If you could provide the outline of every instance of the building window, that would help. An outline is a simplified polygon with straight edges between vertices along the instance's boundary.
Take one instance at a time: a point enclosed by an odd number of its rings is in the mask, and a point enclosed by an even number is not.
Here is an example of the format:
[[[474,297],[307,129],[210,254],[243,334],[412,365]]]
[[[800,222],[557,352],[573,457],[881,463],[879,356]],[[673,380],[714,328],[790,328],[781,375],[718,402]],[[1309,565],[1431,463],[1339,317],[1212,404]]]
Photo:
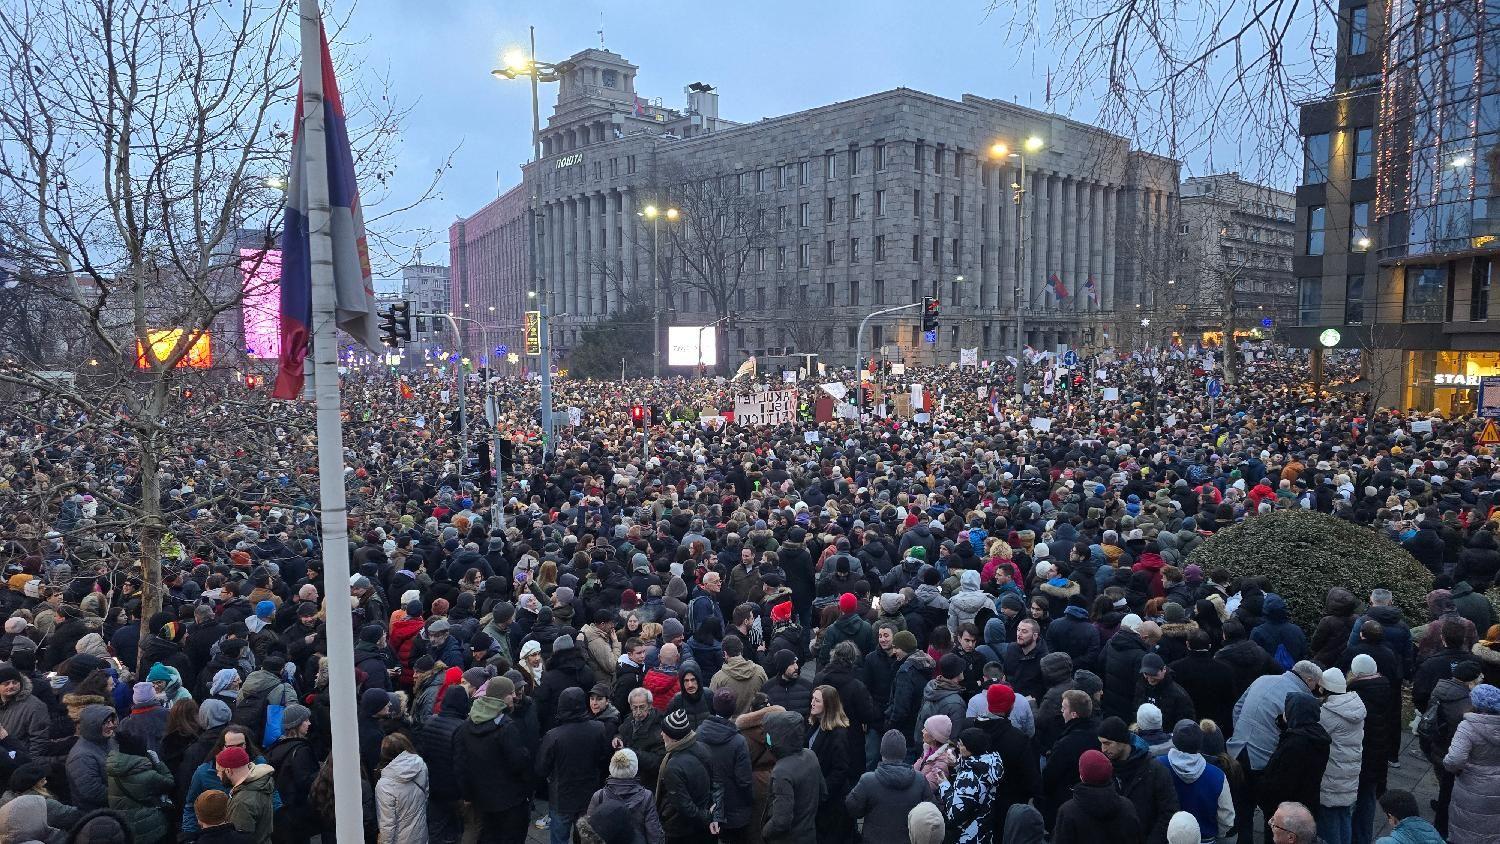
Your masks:
[[[759,247],[755,250],[756,258],[756,271],[765,271],[766,267],[766,251],[765,247]]]
[[[777,246],[777,270],[785,270],[787,267],[787,246]]]
[[[944,173],[944,160],[946,153],[943,147],[940,145],[934,149],[934,172],[940,174]]]
[[[808,304],[808,288],[805,284],[799,287],[798,294],[798,303],[804,306]]]
[[[825,223],[837,222],[837,199],[829,196],[826,200],[825,215]]]
[[[804,161],[799,161],[796,166],[797,168],[797,181],[799,185],[806,185],[809,183],[808,162]]]
[[[776,307],[783,310],[786,306],[787,292],[786,288],[782,286],[778,286],[776,292]]]
[[[1368,6],[1360,5],[1349,8],[1349,47],[1348,52],[1350,56],[1359,56],[1369,53]]]
[[[633,174],[637,172],[636,156],[632,155],[628,155],[626,158],[627,166],[627,174]]]
[[[922,191],[914,188],[912,192],[912,203],[914,218],[919,218],[922,210]]]
[[[848,243],[848,259],[850,264],[856,264],[860,259],[860,239],[856,237],[851,237]]]
[[[829,151],[825,153],[825,178],[830,181],[836,178],[836,169],[837,158],[835,152]]]
[[[855,348],[858,342],[857,337],[857,326],[849,326],[846,330],[846,346],[851,349]]]
[[[1364,274],[1349,275],[1346,280],[1344,324],[1355,325],[1363,324],[1364,290]]]
[[[1369,215],[1370,207],[1368,202],[1358,202],[1351,205],[1351,217],[1349,251],[1354,252],[1366,252],[1370,246],[1369,229]]]
[[[850,195],[849,200],[849,213],[850,219],[863,219],[861,204],[861,194],[855,193]]]
[[[778,211],[777,215],[778,221],[778,231],[782,231],[786,230],[788,223],[788,206],[783,205],[778,207]]]
[[[799,226],[805,228],[810,226],[810,202],[802,202],[799,206]]]
[[[1321,302],[1322,294],[1321,288],[1322,278],[1309,277],[1299,279],[1299,325],[1314,326],[1320,323]]]
[[[607,69],[603,71],[602,78],[604,88],[616,88],[618,83],[618,74],[617,70]]]
[[[832,307],[836,305],[835,298],[835,287],[834,283],[830,282],[825,284],[825,290],[824,305],[828,307]]]
[[[861,150],[857,147],[851,147],[848,151],[848,175],[852,176],[859,175],[861,162]]]
[[[824,264],[827,266],[832,266],[836,264],[837,253],[836,252],[836,241],[828,239],[825,243],[825,251]]]
[[[850,280],[850,285],[849,304],[852,306],[857,306],[861,304],[860,299],[859,280]]]
[[[1355,179],[1366,178],[1373,175],[1374,151],[1374,132],[1373,127],[1357,127],[1354,131],[1355,146],[1352,164],[1351,177]]]
[[[934,265],[941,266],[942,262],[941,243],[940,237],[934,236],[931,239],[931,254]]]
[[[921,242],[920,235],[913,234],[912,237],[911,260],[916,263],[920,263],[922,259]]]
[[[1488,304],[1490,296],[1492,260],[1488,257],[1477,257],[1473,263],[1471,282],[1471,294],[1469,312],[1469,320],[1474,321],[1486,321],[1488,316]]]
[[[804,243],[799,245],[799,258],[798,256],[799,267],[805,268],[810,267],[811,259],[811,247],[810,243]]]
[[[914,146],[914,155],[913,159],[914,167],[914,171],[921,172],[924,166],[924,160],[926,153],[925,144],[921,141],[917,141]]]
[[[1328,133],[1321,133],[1307,136],[1305,140],[1303,184],[1320,184],[1326,181],[1330,147]]]
[[[1320,256],[1324,254],[1324,232],[1326,225],[1326,206],[1309,206],[1307,212],[1307,227],[1304,254],[1311,256]]]
[[[883,234],[874,236],[874,262],[883,262],[885,259],[885,237]]]
[[[876,279],[873,283],[873,292],[874,300],[871,304],[882,305],[885,303],[884,288],[884,280]]]
[[[1442,322],[1447,295],[1448,270],[1446,266],[1430,267],[1416,267],[1408,266],[1405,270],[1405,287],[1403,321],[1411,323]]]
[[[951,255],[950,262],[953,266],[957,267],[960,262],[960,240],[957,238],[952,238],[950,248]]]
[[[764,287],[756,289],[756,310],[764,310],[766,306],[766,291]],[[757,341],[758,343],[763,342],[763,340],[758,336]]]
[[[951,217],[954,221],[958,221],[961,216],[961,197],[958,195],[954,195],[952,199],[952,212]]]
[[[769,187],[769,175],[768,171],[764,169],[759,169],[756,175],[757,192],[766,192]]]
[[[784,164],[779,167],[779,187],[785,189],[792,186],[792,165],[788,164]]]
[[[886,213],[886,194],[885,190],[877,190],[875,193],[875,215],[882,218]]]
[[[884,144],[875,144],[873,150],[875,171],[883,171],[886,166],[886,149]]]
[[[933,220],[939,223],[942,219],[942,196],[941,192],[934,192],[933,197]]]

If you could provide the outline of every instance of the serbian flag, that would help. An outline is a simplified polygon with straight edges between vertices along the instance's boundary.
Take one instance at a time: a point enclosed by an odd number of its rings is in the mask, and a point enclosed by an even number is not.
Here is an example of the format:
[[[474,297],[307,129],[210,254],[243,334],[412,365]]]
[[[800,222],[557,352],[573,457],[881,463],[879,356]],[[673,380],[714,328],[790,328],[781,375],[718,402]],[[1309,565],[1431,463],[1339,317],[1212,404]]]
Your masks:
[[[399,384],[399,390],[401,398],[408,401],[412,400],[415,394],[413,390],[403,378]]]
[[[1094,278],[1090,273],[1086,278],[1084,286],[1088,300],[1094,303],[1098,303],[1098,294]]]
[[[326,150],[312,166],[326,166],[330,205],[333,267],[338,327],[372,352],[381,347],[367,244],[347,127],[326,38],[320,23],[325,142]],[[278,399],[295,399],[302,394],[312,329],[312,284],[309,233],[309,190],[305,144],[302,128],[304,117],[302,92],[299,85],[292,155],[282,242],[281,312],[279,369],[272,396]]]
[[[1059,300],[1063,300],[1067,299],[1069,294],[1067,289],[1059,275],[1054,272],[1048,276],[1048,281],[1055,295]]]

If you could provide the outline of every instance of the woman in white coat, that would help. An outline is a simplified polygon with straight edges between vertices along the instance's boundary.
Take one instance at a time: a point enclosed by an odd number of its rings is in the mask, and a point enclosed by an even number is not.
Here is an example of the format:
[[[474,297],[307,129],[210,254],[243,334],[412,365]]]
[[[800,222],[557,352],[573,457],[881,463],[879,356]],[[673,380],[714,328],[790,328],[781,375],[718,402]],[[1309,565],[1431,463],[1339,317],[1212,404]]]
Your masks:
[[[429,774],[426,763],[415,751],[409,739],[400,734],[393,734],[382,740],[380,778],[374,789],[378,824],[378,841],[382,844],[426,844],[428,837],[426,813],[429,789]]]
[[[1320,710],[1320,723],[1331,739],[1329,758],[1320,789],[1320,805],[1317,815],[1318,834],[1324,844],[1352,844],[1352,814],[1357,795],[1362,763],[1364,730],[1367,711],[1358,694],[1348,692],[1346,678],[1339,668],[1329,668],[1323,674],[1321,687],[1328,695]]]

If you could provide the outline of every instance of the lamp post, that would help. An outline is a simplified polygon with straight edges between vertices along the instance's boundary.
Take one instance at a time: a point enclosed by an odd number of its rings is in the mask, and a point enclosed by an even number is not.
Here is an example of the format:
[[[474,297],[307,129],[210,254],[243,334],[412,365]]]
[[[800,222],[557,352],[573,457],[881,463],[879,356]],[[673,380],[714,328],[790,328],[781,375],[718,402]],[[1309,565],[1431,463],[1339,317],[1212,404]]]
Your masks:
[[[1012,152],[1005,143],[994,143],[990,150],[990,157],[997,160],[1006,159],[1017,159],[1019,164],[1018,180],[1012,184],[1013,202],[1016,207],[1016,234],[1013,253],[1014,268],[1016,280],[1014,291],[1015,323],[1015,348],[1018,365],[1018,383],[1020,366],[1024,361],[1024,343],[1023,300],[1029,291],[1029,286],[1023,276],[1024,254],[1024,229],[1026,186],[1026,162],[1025,153],[1038,153],[1046,145],[1040,136],[1032,135],[1023,140],[1021,152]]]
[[[532,189],[529,193],[528,234],[529,269],[532,289],[530,293],[536,298],[539,315],[541,374],[540,411],[544,460],[553,447],[553,428],[550,332],[548,328],[548,310],[538,266],[537,231],[539,179],[534,179]],[[542,157],[540,131],[539,82],[560,82],[573,67],[571,62],[547,63],[536,60],[535,31],[531,26],[529,55],[518,49],[508,50],[504,57],[504,67],[492,70],[493,77],[513,80],[523,75],[530,79],[531,97],[533,161],[539,164]]]
[[[659,279],[659,230],[660,220],[663,216],[670,222],[677,221],[679,210],[671,206],[662,211],[653,204],[646,206],[639,215],[651,220],[653,233],[652,262],[652,304],[653,326],[653,378],[659,378],[661,373],[661,315]]]

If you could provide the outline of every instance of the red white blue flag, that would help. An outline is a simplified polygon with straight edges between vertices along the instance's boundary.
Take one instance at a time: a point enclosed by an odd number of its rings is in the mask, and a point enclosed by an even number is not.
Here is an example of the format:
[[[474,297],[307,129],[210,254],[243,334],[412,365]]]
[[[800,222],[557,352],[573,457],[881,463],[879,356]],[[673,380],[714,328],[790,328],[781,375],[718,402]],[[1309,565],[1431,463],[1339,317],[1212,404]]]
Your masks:
[[[1094,278],[1090,273],[1086,278],[1084,286],[1088,300],[1094,303],[1098,303],[1098,293]]]
[[[1069,293],[1064,283],[1058,274],[1054,272],[1048,276],[1049,283],[1056,297],[1060,300],[1068,299]]]
[[[326,37],[320,26],[321,58],[326,149],[322,161],[328,168],[330,219],[338,327],[372,352],[381,349],[367,244],[348,133]],[[302,392],[312,327],[312,280],[309,235],[309,199],[304,136],[301,130],[304,119],[302,92],[299,88],[282,244],[281,312],[279,369],[272,396],[279,399],[296,399]]]

